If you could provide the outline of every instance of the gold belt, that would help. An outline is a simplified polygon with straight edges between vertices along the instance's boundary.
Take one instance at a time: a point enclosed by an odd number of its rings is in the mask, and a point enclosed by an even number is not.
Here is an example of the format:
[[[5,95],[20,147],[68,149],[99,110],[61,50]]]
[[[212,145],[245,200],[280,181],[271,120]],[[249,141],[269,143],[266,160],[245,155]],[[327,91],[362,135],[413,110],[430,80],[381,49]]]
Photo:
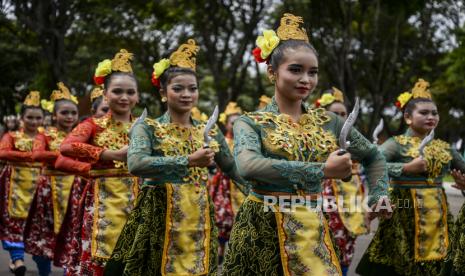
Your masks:
[[[48,168],[44,168],[42,171],[43,176],[44,175],[51,176],[65,176],[74,175],[71,173],[69,173],[61,171]]]
[[[277,197],[284,196],[299,196],[308,197],[312,200],[317,200],[321,198],[321,193],[309,193],[299,189],[297,193],[284,192],[276,191],[270,191],[257,189],[253,188],[252,191],[255,193],[265,196],[273,196]]]
[[[12,166],[19,167],[39,168],[42,168],[42,164],[39,162],[14,162],[8,161],[7,164]]]
[[[123,177],[132,176],[128,171],[127,169],[121,168],[115,168],[113,169],[94,169],[89,172],[88,176],[92,178],[103,177],[101,176],[108,177],[115,177],[119,176]]]

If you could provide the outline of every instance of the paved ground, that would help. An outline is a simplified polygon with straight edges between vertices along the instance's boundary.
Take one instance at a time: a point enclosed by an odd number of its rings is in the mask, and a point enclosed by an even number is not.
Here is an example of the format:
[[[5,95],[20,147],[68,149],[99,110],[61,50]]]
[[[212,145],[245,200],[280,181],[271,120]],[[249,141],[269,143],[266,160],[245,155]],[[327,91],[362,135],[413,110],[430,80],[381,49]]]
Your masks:
[[[355,268],[373,236],[373,234],[368,234],[358,238],[356,247],[354,260],[350,268],[349,275],[351,276],[355,275]],[[458,212],[465,200],[465,197],[462,196],[460,192],[450,187],[450,184],[446,184],[446,192],[448,196],[448,199],[452,214],[455,216]],[[13,275],[9,273],[7,266],[9,259],[8,255],[6,251],[0,250],[0,275],[2,276]],[[26,266],[28,267],[28,271],[26,275],[38,275],[37,270],[35,264],[32,260],[30,255],[26,255]],[[63,270],[54,266],[52,276],[59,276],[63,275]],[[373,222],[372,227],[372,231],[376,231],[376,222]]]

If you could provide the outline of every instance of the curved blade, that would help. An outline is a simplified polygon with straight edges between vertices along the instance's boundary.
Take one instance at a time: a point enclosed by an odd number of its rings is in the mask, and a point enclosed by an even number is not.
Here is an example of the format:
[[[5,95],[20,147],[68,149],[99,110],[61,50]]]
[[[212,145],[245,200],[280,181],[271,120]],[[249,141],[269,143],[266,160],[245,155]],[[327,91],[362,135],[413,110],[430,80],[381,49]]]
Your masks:
[[[455,144],[455,149],[459,150],[462,146],[463,140],[460,138]]]
[[[209,133],[210,131],[213,127],[218,119],[219,113],[218,105],[216,105],[214,110],[212,114],[208,120],[205,127],[204,134],[204,146],[208,146],[209,141],[210,143],[211,138],[209,137]]]
[[[132,124],[128,132],[129,136],[130,135],[135,125],[143,121],[144,121],[147,116],[147,108],[144,108],[143,112],[142,112],[141,116],[138,117]]]
[[[378,135],[382,132],[384,125],[384,120],[381,118],[378,124],[374,130],[373,133],[373,143],[376,145],[378,142]]]
[[[339,143],[340,149],[344,151],[347,150],[347,149],[350,144],[351,143],[347,141],[347,137],[357,118],[359,113],[360,108],[359,99],[357,96],[356,99],[354,107],[352,111],[344,123],[340,133],[339,139]]]
[[[419,148],[419,153],[421,157],[424,157],[424,149],[428,143],[432,141],[434,138],[434,128],[421,142]]]

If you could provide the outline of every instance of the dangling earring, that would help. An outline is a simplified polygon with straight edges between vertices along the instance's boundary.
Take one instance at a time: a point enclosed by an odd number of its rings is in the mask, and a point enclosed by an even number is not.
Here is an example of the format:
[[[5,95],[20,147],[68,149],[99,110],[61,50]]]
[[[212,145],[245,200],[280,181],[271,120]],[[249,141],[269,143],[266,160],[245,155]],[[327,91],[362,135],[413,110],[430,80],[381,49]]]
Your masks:
[[[161,102],[165,102],[163,103],[167,102],[167,97],[163,96],[161,99]]]
[[[407,119],[406,122],[407,125],[411,125],[412,121],[409,119]]]
[[[271,75],[270,77],[269,75],[269,79],[271,83],[275,83],[276,79],[275,75]]]

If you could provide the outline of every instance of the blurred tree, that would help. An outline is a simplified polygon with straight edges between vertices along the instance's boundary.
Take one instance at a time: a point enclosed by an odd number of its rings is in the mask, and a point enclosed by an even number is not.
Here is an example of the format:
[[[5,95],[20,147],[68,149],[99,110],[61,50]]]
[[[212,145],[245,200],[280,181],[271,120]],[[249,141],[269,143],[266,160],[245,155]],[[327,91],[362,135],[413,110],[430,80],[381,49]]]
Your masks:
[[[40,65],[40,60],[37,55],[40,51],[40,47],[36,46],[34,33],[26,31],[19,27],[15,20],[12,19],[14,5],[7,1],[2,1],[0,5],[0,50],[2,57],[0,60],[0,90],[0,116],[11,114],[15,114],[15,104],[22,101],[27,91],[27,83],[34,79],[35,72]]]
[[[92,87],[92,76],[98,61],[111,57],[122,47],[135,54],[133,65],[141,93],[141,106],[148,106],[152,115],[158,115],[163,109],[157,92],[150,84],[153,63],[168,55],[188,38],[196,39],[201,48],[196,65],[202,91],[200,107],[207,113],[217,101],[222,110],[229,100],[237,101],[247,110],[254,109],[260,95],[264,93],[271,95],[273,90],[264,73],[265,66],[256,64],[250,54],[259,31],[276,24],[284,11],[303,16],[311,40],[319,52],[321,90],[335,85],[344,91],[350,104],[356,95],[363,98],[365,115],[360,118],[359,126],[366,134],[371,133],[380,116],[390,123],[386,132],[390,135],[398,133],[403,125],[391,121],[396,114],[387,110],[400,92],[410,89],[419,76],[433,82],[433,86],[443,117],[438,133],[449,137],[458,136],[456,129],[458,120],[453,125],[444,123],[450,109],[455,117],[464,109],[461,100],[451,101],[451,97],[465,91],[465,84],[460,74],[465,64],[464,37],[458,32],[456,43],[454,30],[458,30],[463,7],[454,0],[422,0],[402,1],[360,0],[356,1],[338,0],[332,1],[310,0],[305,1],[287,0],[202,0],[198,1],[164,0],[159,1],[87,0],[5,0],[0,2],[0,49],[4,54],[0,64],[3,73],[0,76],[0,115],[11,110],[14,101],[21,101],[28,89],[38,89],[47,97],[57,80],[64,80],[78,96],[87,96]],[[88,111],[84,101],[82,111]]]
[[[208,68],[208,73],[212,75],[213,79],[213,86],[215,90],[220,109],[223,110],[229,101],[236,101],[239,95],[250,91],[244,91],[247,82],[250,80],[251,67],[253,60],[250,54],[254,46],[255,40],[257,36],[257,27],[262,21],[265,16],[272,5],[272,1],[266,0],[233,0],[213,1],[203,0],[201,1],[192,1],[189,6],[190,10],[188,22],[192,24],[194,32],[194,37],[198,38],[201,46],[206,51],[201,55],[204,61],[202,65]]]
[[[26,29],[32,31],[35,35],[47,63],[47,68],[49,79],[47,84],[51,86],[60,81],[66,81],[67,77],[66,72],[66,65],[67,57],[66,52],[65,37],[68,31],[76,17],[76,1],[70,0],[11,0],[14,6],[14,14],[19,24]]]
[[[456,31],[458,47],[447,54],[441,61],[436,69],[442,74],[433,84],[435,100],[438,104],[441,119],[440,128],[442,136],[449,141],[454,142],[465,139],[465,128],[463,127],[465,108],[465,78],[463,77],[465,70],[465,28],[458,28]]]

